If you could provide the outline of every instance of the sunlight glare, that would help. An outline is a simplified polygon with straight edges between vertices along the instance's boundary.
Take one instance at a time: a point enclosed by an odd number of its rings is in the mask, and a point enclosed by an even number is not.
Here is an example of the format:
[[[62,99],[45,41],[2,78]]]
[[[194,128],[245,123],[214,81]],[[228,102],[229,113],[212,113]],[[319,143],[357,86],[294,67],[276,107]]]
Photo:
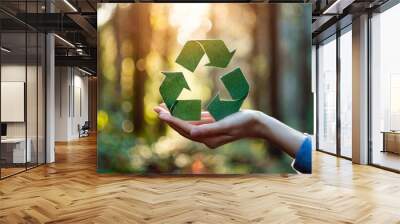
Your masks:
[[[177,40],[179,44],[183,45],[203,24],[205,20],[203,18],[208,17],[209,13],[209,4],[199,3],[195,3],[193,4],[172,4],[172,7],[170,9],[170,13],[169,22],[171,26],[176,27],[178,31]],[[207,24],[208,28],[211,29],[211,24]]]

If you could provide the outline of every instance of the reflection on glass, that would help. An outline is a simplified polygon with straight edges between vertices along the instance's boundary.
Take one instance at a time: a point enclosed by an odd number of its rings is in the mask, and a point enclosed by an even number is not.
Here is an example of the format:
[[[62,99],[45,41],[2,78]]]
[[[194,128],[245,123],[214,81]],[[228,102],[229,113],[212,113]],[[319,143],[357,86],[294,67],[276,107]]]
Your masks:
[[[45,130],[45,79],[44,75],[45,55],[45,35],[34,30],[22,23],[15,20],[7,15],[0,13],[0,16],[11,23],[0,23],[1,41],[1,58],[0,62],[1,70],[1,114],[2,138],[0,146],[0,156],[1,178],[23,171],[45,161],[45,146],[44,142]],[[12,11],[17,11],[21,16],[24,12],[31,13],[42,13],[45,9],[45,0],[40,1],[0,1],[0,7],[5,7]]]
[[[3,131],[1,143],[2,171],[2,178],[25,170],[26,161],[30,162],[31,156],[30,146],[26,144],[26,130],[25,107],[26,73],[26,36],[25,32],[5,33],[3,32],[1,36],[1,46],[9,51],[2,51],[1,64],[1,120],[3,127]]]
[[[37,147],[37,154],[38,152],[37,161],[39,165],[45,163],[45,70],[44,70],[46,54],[45,53],[45,35],[39,32],[38,37],[38,63],[37,67],[38,71],[38,75],[37,80],[38,84],[37,88],[38,92],[38,106],[37,104],[38,109],[37,114],[38,112],[38,121],[37,126],[38,124]]]
[[[400,30],[396,28],[400,19],[400,5],[397,5],[382,13],[375,15],[372,19],[372,53],[372,78],[371,82],[372,94],[371,100],[372,140],[372,163],[400,171],[400,112],[399,107],[400,85],[400,65],[399,60],[400,44],[398,40],[400,39]]]
[[[37,64],[38,58],[37,53],[37,45],[38,37],[36,32],[28,32],[27,35],[27,61],[27,83],[26,87],[27,91],[27,97],[26,101],[27,105],[27,134],[28,150],[30,147],[30,160],[28,160],[27,166],[28,168],[33,167],[37,165],[37,151],[38,147],[37,140],[37,96],[37,81],[38,69]]]
[[[336,153],[336,39],[332,38],[333,40],[319,46],[318,51],[318,89],[319,87],[318,96],[319,101],[318,104],[318,111],[319,115],[318,128],[318,144],[319,149],[332,153]]]
[[[352,158],[352,34],[351,30],[342,35],[340,38],[340,96],[340,109],[341,131],[341,155],[347,157]]]

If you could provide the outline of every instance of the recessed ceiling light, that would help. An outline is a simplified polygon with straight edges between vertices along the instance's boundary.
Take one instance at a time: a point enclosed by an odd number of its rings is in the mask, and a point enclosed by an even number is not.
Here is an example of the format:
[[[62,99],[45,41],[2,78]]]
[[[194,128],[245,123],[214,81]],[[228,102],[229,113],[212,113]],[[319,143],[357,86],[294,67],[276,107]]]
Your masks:
[[[84,73],[90,76],[94,75],[93,74],[83,69],[78,67],[78,71],[79,70]]]
[[[0,47],[1,51],[8,53],[9,53],[12,51],[4,47],[1,47],[1,49]]]
[[[325,10],[324,10],[322,14],[342,14],[344,9],[353,3],[356,0],[336,0]]]
[[[65,39],[60,36],[56,34],[53,35],[63,42],[73,48],[75,48],[75,45]]]
[[[68,0],[64,0],[64,3],[68,5],[73,11],[78,12],[78,11]]]

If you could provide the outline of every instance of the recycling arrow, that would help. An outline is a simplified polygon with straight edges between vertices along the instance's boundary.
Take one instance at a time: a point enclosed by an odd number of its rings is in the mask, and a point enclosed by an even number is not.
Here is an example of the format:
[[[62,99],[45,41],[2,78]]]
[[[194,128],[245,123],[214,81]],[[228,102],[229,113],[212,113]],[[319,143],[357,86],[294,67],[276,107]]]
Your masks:
[[[230,52],[222,40],[193,40],[185,43],[184,47],[178,56],[176,62],[190,71],[194,72],[200,61],[205,53],[210,61],[206,66],[210,66],[222,68],[226,68],[232,58],[235,51]]]
[[[249,92],[249,85],[247,81],[240,68],[236,68],[231,72],[224,75],[220,78],[225,87],[233,100],[221,100],[218,93],[209,104],[207,109],[215,120],[219,120],[229,115],[238,111],[242,105],[243,102],[247,96]]]
[[[223,68],[227,67],[231,60],[235,50],[230,52],[222,40],[193,40],[186,42],[175,62],[192,72],[194,72],[203,56],[206,54],[209,60],[208,66]],[[199,120],[201,113],[201,100],[177,100],[183,89],[191,90],[186,81],[182,72],[161,72],[166,76],[160,87],[160,93],[167,107],[170,111],[172,115],[184,120]],[[249,85],[240,68],[237,68],[232,71],[224,75],[220,78],[232,99],[230,100],[221,100],[219,93],[213,98],[207,107],[208,110],[215,120],[219,120],[229,115],[238,111],[243,103],[249,92]]]
[[[187,83],[182,72],[161,72],[166,76],[163,82],[160,87],[160,93],[167,107],[170,111],[173,116],[178,117],[185,120],[199,120],[201,112],[201,100],[177,100],[177,99],[184,88],[191,90]]]

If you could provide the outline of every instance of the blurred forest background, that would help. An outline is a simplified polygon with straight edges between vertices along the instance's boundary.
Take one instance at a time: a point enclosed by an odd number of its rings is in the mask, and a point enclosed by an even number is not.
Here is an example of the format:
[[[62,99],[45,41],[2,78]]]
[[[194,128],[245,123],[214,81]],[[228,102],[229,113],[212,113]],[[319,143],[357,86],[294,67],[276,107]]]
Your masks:
[[[250,83],[250,94],[242,108],[246,108],[260,110],[303,132],[313,133],[313,101],[311,89],[311,6],[307,4],[164,4],[139,3],[127,4],[106,3],[98,5],[99,58],[98,63],[99,70],[98,153],[98,172],[120,172],[144,174],[232,174],[255,173],[293,173],[291,166],[292,159],[269,143],[259,140],[242,140],[211,150],[201,144],[193,142],[182,137],[159,120],[153,108],[163,101],[158,91],[164,77],[160,71],[182,71],[191,89],[182,93],[179,99],[201,99],[204,109],[209,101],[218,91],[225,92],[219,80],[220,76],[237,67],[241,68]],[[190,73],[175,62],[176,58],[186,41],[195,39],[222,39],[229,49],[237,51],[227,69],[206,68],[207,58],[203,57],[202,61],[194,73]]]

